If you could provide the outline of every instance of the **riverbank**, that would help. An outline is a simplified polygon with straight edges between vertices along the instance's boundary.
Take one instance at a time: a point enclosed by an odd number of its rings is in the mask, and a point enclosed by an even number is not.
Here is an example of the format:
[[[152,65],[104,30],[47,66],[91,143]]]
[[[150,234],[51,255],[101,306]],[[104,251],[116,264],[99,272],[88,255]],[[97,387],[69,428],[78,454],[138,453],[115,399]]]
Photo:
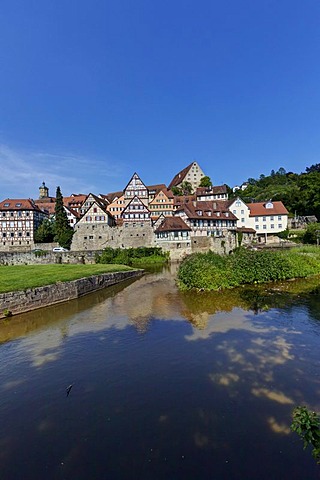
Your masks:
[[[55,304],[68,301],[129,279],[143,275],[143,270],[124,269],[121,271],[116,271],[88,276],[69,281],[61,281],[43,286],[39,286],[32,288],[26,288],[22,290],[10,291],[0,294],[0,318],[5,318],[11,316]]]
[[[289,251],[249,251],[243,248],[239,249],[229,256],[220,256],[212,252],[208,252],[203,254],[195,254],[188,257],[181,263],[178,273],[178,280],[180,289],[185,290],[195,289],[209,291],[213,290],[228,289],[243,285],[258,284],[297,278],[303,278],[314,275],[320,275],[320,250],[318,247],[306,246],[293,249]]]

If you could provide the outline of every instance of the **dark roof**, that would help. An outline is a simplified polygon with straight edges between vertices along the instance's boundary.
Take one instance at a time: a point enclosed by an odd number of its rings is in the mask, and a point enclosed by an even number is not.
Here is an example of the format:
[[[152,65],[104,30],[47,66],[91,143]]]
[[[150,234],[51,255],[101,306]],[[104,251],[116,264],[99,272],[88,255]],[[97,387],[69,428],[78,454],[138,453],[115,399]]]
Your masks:
[[[252,228],[240,227],[238,229],[237,227],[237,232],[248,233],[256,233],[256,230]]]
[[[225,184],[220,186],[204,187],[198,187],[196,190],[196,194],[197,196],[202,195],[211,195],[226,194],[227,192],[227,188]]]
[[[191,228],[188,226],[186,224],[180,217],[166,217],[159,227],[154,231],[157,233],[161,232],[176,231],[191,231]]]
[[[228,207],[227,202],[223,201],[201,201],[185,203],[178,207],[176,211],[184,211],[188,218],[193,219],[200,219],[198,218],[207,219],[222,219],[237,220],[237,217],[233,213],[229,211]],[[197,212],[201,212],[200,214]]]
[[[168,189],[171,189],[173,187],[178,185],[182,182],[183,182],[188,172],[192,166],[194,162],[193,162],[186,167],[176,174],[170,183],[168,187]]]

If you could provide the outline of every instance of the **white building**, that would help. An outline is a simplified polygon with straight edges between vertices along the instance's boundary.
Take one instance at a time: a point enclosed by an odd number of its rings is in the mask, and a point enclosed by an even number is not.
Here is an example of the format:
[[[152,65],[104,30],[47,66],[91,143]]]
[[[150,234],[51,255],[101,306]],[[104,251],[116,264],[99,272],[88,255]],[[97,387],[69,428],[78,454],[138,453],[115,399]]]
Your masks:
[[[229,209],[238,219],[237,222],[237,228],[250,228],[255,230],[258,237],[276,235],[286,229],[288,224],[288,212],[287,210],[281,201],[274,201],[250,203],[246,204],[243,200],[238,197],[230,204]]]

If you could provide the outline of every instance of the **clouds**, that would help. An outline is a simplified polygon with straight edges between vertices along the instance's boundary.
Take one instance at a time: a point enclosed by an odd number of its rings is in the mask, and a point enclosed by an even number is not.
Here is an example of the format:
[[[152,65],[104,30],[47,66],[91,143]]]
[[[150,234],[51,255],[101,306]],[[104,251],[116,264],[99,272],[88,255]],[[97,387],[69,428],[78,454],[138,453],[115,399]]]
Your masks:
[[[19,149],[0,143],[0,162],[1,166],[0,183],[0,200],[7,198],[38,198],[38,188],[44,180],[49,189],[49,194],[54,196],[57,186],[61,187],[63,195],[67,196],[73,193],[106,193],[118,188],[118,184],[122,184],[122,165],[109,158],[102,159],[67,153],[60,153]]]

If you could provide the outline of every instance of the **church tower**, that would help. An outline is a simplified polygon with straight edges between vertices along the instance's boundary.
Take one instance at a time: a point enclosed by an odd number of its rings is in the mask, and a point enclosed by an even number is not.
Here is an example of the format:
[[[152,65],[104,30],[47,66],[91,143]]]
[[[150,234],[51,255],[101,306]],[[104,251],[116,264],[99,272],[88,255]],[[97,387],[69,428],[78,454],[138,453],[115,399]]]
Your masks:
[[[48,198],[49,194],[49,191],[48,186],[47,188],[44,181],[42,184],[43,185],[39,187],[39,199]]]

